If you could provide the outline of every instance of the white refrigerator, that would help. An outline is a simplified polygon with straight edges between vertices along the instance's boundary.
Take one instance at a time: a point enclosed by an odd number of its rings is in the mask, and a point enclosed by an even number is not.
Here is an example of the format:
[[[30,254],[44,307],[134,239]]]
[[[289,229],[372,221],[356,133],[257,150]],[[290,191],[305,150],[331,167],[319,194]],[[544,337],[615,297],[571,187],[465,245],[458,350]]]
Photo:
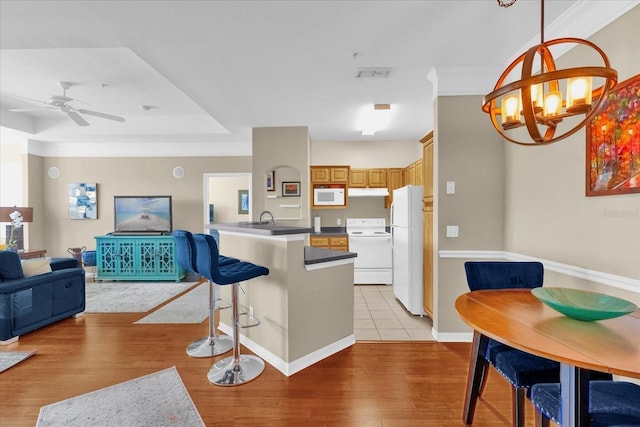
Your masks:
[[[423,188],[419,186],[406,186],[393,191],[393,200],[391,208],[391,223],[393,263],[393,287],[394,295],[406,308],[409,312],[415,315],[423,315],[423,219],[422,210]]]

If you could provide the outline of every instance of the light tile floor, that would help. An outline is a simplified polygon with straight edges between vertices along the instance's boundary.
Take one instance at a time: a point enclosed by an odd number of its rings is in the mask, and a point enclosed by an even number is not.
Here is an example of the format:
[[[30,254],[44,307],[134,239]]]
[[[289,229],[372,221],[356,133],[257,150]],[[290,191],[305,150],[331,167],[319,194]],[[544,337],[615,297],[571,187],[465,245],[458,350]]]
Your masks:
[[[382,285],[354,285],[354,332],[356,340],[397,341],[426,340],[435,340],[431,334],[432,326],[432,320],[426,316],[421,317],[410,314],[394,296],[392,286]]]

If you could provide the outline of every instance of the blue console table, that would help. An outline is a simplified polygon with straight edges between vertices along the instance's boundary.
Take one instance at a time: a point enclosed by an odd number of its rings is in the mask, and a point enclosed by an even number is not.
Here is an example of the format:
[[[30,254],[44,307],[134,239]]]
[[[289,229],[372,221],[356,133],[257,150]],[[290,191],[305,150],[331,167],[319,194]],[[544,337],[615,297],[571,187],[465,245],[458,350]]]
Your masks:
[[[116,236],[106,235],[104,236],[96,236],[96,256],[97,280],[138,280],[153,281],[172,280],[179,282],[185,275],[184,271],[178,264],[176,258],[175,240],[173,236]]]

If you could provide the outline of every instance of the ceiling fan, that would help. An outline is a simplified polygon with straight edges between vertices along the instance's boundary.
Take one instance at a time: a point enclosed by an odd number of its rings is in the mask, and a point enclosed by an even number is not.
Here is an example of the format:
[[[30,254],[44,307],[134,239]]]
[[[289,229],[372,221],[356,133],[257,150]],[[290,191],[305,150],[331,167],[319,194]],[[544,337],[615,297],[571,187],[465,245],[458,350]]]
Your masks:
[[[95,111],[74,107],[68,104],[74,101],[83,102],[67,96],[67,91],[72,85],[71,83],[62,81],[57,83],[63,91],[63,95],[52,95],[48,101],[43,101],[16,95],[8,94],[10,95],[19,98],[46,105],[46,107],[35,109],[11,109],[8,111],[17,112],[23,112],[47,110],[58,110],[64,113],[79,126],[89,126],[89,123],[79,114],[84,114],[125,123],[125,119],[122,117]]]

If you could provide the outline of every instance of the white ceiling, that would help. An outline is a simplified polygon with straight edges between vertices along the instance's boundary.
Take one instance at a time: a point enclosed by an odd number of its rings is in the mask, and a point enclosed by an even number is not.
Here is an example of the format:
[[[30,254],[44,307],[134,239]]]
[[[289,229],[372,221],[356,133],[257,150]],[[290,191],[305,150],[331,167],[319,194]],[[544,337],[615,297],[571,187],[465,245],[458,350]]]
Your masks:
[[[33,133],[32,139],[43,141],[107,142],[250,143],[253,126],[308,126],[313,141],[417,140],[432,128],[433,85],[426,75],[435,67],[454,67],[472,74],[478,69],[502,69],[518,54],[539,41],[540,1],[520,0],[510,8],[500,8],[495,0],[445,1],[140,1],[20,1],[0,0],[0,125]],[[546,0],[545,5],[545,39],[563,36],[588,37],[640,1]],[[84,115],[90,126],[80,127],[59,111],[16,113],[7,110],[37,108],[40,104],[7,95],[12,94],[39,100],[62,94],[59,80],[74,84],[66,95],[84,102],[74,101],[72,106],[125,117],[125,123]],[[389,127],[373,136],[362,136],[356,126],[363,107],[375,103],[391,103],[393,116]],[[389,67],[391,71],[387,79],[356,79],[358,67]],[[480,91],[488,91],[497,79],[497,75]],[[153,107],[146,112],[141,105]]]

